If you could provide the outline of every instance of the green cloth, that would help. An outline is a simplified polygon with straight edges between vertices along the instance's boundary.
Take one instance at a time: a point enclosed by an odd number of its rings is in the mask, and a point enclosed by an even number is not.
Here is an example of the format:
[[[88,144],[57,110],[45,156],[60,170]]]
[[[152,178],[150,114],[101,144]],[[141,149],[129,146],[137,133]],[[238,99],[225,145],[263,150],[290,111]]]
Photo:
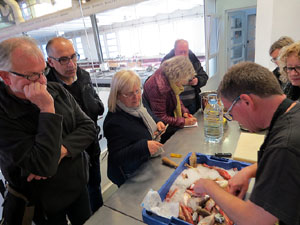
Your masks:
[[[175,94],[177,103],[176,107],[174,111],[174,116],[177,117],[182,117],[182,113],[180,101],[179,95],[184,91],[184,87],[181,85],[182,86],[177,86],[174,81],[169,81],[170,83],[170,85]]]

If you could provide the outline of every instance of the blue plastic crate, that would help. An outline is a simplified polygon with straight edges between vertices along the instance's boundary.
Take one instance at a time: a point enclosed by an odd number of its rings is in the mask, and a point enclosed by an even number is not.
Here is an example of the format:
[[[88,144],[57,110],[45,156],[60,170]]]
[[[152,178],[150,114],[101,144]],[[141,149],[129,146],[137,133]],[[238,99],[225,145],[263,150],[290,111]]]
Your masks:
[[[197,157],[197,163],[205,163],[210,166],[215,166],[223,168],[227,170],[232,168],[236,168],[240,170],[245,167],[251,165],[250,163],[242,162],[224,158],[214,157],[216,156],[205,155],[200,153],[196,153]],[[190,224],[180,219],[172,217],[171,219],[159,216],[144,209],[142,211],[143,222],[150,225],[190,225]],[[173,183],[176,179],[186,167],[184,165],[185,163],[189,163],[189,158],[192,154],[190,151],[187,155],[170,177],[165,183],[158,191],[159,195],[160,195],[161,199],[165,199],[168,192]]]

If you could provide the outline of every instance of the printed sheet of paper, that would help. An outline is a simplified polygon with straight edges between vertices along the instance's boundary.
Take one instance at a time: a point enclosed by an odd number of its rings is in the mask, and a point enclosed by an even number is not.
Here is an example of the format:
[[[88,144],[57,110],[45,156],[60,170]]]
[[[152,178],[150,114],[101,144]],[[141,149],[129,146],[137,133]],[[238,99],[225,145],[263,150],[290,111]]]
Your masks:
[[[196,124],[190,125],[185,125],[184,128],[197,127],[198,126],[198,122],[194,123]]]

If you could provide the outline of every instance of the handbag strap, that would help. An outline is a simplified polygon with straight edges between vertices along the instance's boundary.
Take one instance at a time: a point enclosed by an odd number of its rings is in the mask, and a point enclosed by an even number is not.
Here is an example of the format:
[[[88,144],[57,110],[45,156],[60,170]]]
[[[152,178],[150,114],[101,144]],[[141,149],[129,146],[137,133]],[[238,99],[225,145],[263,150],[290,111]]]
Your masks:
[[[24,200],[27,206],[29,202],[29,201],[27,197],[20,193],[15,190],[7,183],[6,187],[7,186],[8,193],[9,192],[13,195]]]

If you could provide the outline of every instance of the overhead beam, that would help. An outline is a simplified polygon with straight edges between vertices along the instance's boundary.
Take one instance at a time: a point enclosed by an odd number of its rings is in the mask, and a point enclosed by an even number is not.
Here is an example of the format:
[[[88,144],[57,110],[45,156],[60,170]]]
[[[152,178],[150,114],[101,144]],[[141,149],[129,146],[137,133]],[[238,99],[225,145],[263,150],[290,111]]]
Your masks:
[[[81,18],[81,12],[79,4],[73,4],[72,8],[67,9],[63,10],[50,14],[40,17],[29,20],[25,22],[1,29],[0,35],[0,39],[5,39],[14,36],[19,35],[23,32],[27,32],[29,31],[38,29],[42,27],[52,26],[53,25],[76,19]],[[83,17],[87,16],[108,10],[143,2],[148,0],[92,0],[92,1],[82,4]]]

